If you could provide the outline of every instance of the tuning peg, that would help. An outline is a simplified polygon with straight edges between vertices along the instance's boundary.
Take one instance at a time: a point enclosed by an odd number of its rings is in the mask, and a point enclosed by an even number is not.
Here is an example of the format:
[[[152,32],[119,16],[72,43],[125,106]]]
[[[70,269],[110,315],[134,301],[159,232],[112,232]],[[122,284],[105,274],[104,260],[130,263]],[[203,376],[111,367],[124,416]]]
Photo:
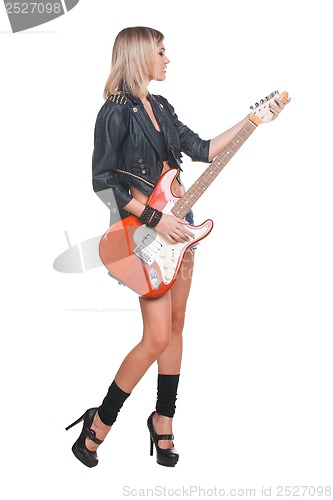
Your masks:
[[[259,107],[259,105],[263,104],[276,96],[279,92],[280,91],[276,90],[271,93],[271,94],[267,96],[263,99],[260,100],[259,103],[257,102],[253,105],[249,107],[251,108],[249,109],[254,110]]]

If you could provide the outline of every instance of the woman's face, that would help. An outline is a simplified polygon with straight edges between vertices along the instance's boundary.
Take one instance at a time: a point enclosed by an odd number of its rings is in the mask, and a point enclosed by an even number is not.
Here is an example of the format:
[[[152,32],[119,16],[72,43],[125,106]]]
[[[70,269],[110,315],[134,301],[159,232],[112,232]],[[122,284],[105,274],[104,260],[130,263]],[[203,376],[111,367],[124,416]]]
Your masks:
[[[155,75],[152,79],[159,81],[165,80],[166,76],[166,65],[171,61],[166,57],[165,52],[165,48],[163,43],[161,43],[156,46],[155,59],[154,64],[155,62],[155,68],[154,75]]]

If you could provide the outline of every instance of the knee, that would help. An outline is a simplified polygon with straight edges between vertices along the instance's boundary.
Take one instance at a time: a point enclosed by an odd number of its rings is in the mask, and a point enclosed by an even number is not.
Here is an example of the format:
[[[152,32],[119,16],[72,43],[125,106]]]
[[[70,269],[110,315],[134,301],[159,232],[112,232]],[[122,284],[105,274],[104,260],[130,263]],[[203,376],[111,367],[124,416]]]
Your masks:
[[[157,359],[164,351],[168,346],[170,341],[170,332],[164,332],[166,333],[161,333],[152,337],[148,339],[144,336],[143,341],[145,347],[149,354],[153,359]]]

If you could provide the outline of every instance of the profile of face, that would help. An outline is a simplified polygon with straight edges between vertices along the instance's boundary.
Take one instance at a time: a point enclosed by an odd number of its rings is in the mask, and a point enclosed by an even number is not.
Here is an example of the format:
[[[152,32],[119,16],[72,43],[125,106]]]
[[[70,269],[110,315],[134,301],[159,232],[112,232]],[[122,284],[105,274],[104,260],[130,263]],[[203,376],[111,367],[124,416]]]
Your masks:
[[[155,52],[154,66],[153,75],[155,76],[151,77],[151,80],[163,81],[166,77],[166,74],[167,64],[171,61],[166,57],[165,52],[165,48],[163,43],[159,43],[156,47]]]

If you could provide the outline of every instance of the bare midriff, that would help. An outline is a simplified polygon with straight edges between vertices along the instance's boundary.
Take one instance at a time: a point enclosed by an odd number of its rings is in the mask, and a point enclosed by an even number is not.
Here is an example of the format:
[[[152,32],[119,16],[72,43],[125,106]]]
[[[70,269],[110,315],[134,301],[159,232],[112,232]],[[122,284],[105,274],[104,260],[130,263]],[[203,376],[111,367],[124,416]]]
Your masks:
[[[132,186],[130,186],[130,191],[132,196],[137,200],[143,204],[146,204],[149,198],[149,196],[143,193],[136,188]],[[171,188],[172,192],[175,197],[181,197],[185,192],[184,186],[175,178],[172,184]],[[170,169],[168,162],[164,161],[163,163],[163,167],[161,175],[163,174]]]

